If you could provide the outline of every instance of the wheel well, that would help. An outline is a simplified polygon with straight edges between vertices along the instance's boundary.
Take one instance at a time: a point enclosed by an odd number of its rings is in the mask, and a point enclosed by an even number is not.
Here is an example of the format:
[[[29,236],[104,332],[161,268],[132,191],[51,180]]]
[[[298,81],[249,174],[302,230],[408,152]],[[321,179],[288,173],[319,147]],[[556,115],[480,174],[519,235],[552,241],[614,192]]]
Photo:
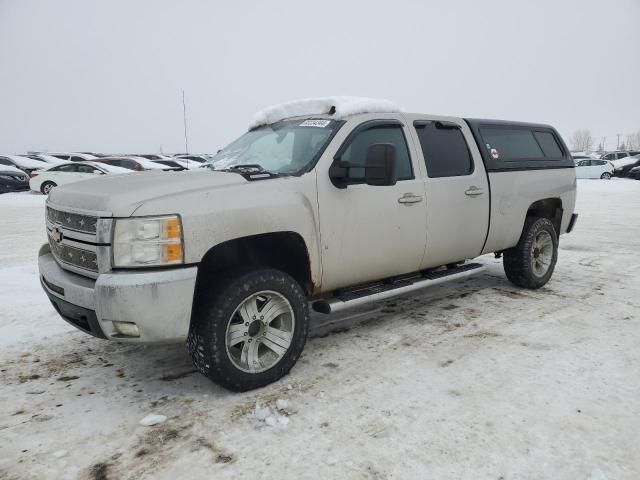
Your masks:
[[[560,235],[561,223],[563,214],[562,201],[558,198],[546,198],[535,202],[530,206],[527,212],[527,216],[533,216],[547,218],[552,222],[558,236]]]
[[[314,287],[311,277],[309,257],[305,242],[299,234],[292,232],[276,232],[239,238],[224,242],[211,248],[204,256],[198,268],[198,273],[196,281],[196,303],[198,294],[202,288],[210,285],[221,271],[251,267],[271,267],[285,272],[292,276],[310,296],[313,291]]]

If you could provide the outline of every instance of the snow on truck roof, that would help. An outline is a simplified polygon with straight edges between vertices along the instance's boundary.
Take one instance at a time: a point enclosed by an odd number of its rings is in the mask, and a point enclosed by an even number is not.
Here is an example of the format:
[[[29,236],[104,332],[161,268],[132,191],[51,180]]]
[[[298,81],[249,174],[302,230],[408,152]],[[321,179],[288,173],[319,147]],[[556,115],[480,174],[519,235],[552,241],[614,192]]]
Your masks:
[[[396,104],[387,100],[362,97],[334,96],[332,97],[324,97],[300,99],[268,107],[256,113],[249,126],[249,130],[260,126],[274,123],[288,118],[312,115],[330,115],[334,118],[339,119],[352,115],[364,113],[394,113],[402,111]]]

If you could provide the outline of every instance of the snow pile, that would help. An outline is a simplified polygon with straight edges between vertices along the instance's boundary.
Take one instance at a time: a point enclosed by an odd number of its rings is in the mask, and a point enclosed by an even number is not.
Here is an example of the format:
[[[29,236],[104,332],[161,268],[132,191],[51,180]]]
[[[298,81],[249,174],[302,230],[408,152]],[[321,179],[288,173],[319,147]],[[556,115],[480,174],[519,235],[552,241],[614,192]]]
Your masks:
[[[332,114],[333,118],[339,119],[356,114],[366,113],[401,112],[400,108],[392,102],[387,100],[362,97],[335,96],[331,97],[323,97],[302,99],[268,107],[255,114],[253,119],[249,126],[250,130],[259,126],[275,123],[287,118],[312,115]]]
[[[143,426],[151,426],[165,422],[167,419],[167,417],[163,415],[154,414],[150,414],[146,416],[138,423]]]
[[[262,407],[257,402],[253,413],[253,417],[263,422],[270,427],[286,428],[290,420],[288,416],[282,415],[288,407],[288,402],[279,398],[276,402],[276,407],[274,411],[269,406]]]

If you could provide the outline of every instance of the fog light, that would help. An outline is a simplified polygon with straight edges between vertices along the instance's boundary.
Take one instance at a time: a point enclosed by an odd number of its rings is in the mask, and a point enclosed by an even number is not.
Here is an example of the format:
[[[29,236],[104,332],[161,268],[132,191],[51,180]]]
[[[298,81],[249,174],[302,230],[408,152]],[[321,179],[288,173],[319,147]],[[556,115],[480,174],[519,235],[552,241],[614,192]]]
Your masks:
[[[139,331],[137,325],[133,322],[112,321],[114,329],[118,335],[126,336],[131,337],[140,337]]]

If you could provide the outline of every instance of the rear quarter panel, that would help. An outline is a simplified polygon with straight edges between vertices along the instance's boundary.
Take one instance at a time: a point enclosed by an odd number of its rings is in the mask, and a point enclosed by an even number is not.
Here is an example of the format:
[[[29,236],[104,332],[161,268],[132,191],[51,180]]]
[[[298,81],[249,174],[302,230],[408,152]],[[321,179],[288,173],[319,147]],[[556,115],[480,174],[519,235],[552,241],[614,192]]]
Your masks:
[[[561,225],[561,233],[565,233],[574,210],[576,198],[576,178],[574,168],[559,168],[555,169],[524,170],[514,171],[488,172],[491,191],[491,212],[488,236],[483,253],[488,253],[503,250],[515,246],[520,238],[526,217],[527,211],[534,202],[547,198],[559,198],[562,204],[563,214]]]

